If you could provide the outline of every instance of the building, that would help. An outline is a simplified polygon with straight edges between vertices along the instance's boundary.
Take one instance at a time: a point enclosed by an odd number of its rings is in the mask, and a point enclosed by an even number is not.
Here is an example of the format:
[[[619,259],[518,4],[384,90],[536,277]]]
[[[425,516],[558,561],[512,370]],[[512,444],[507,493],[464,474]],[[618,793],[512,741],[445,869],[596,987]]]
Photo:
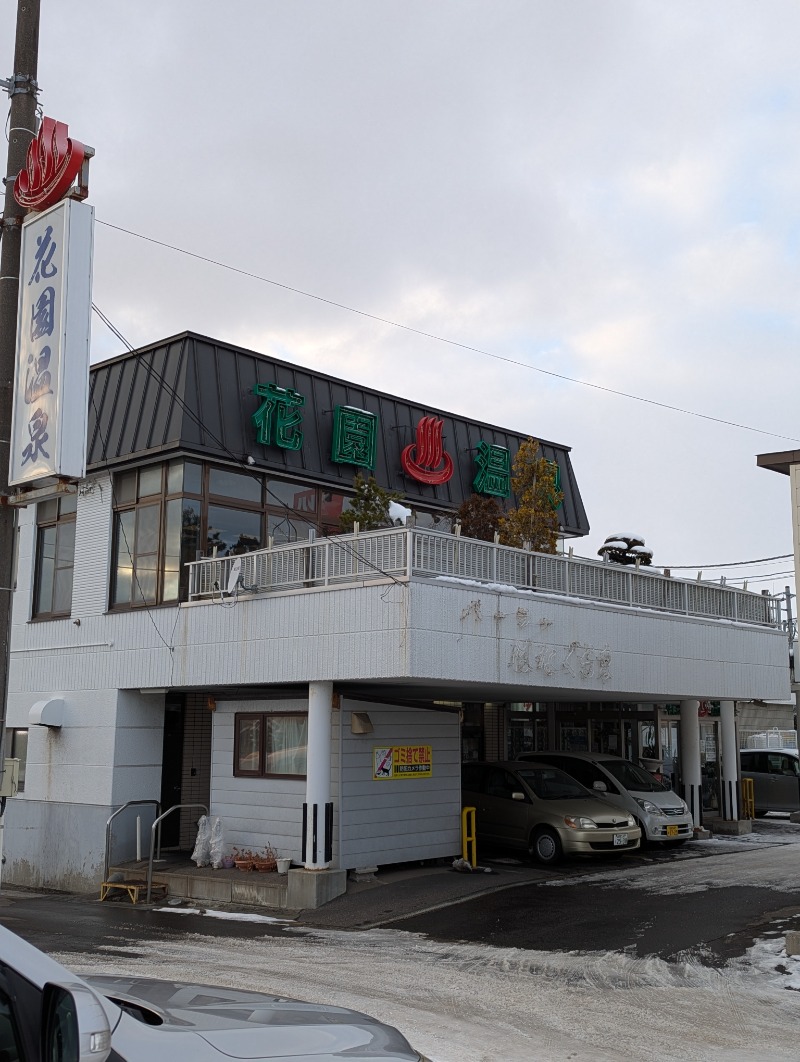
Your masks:
[[[590,746],[631,755],[663,755],[677,739],[676,712],[683,723],[680,782],[698,823],[702,820],[699,702],[720,701],[723,737],[732,746],[734,700],[786,698],[788,691],[785,639],[776,600],[761,595],[573,556],[572,550],[551,556],[463,538],[453,526],[454,510],[474,490],[505,498],[511,460],[525,437],[187,333],[94,367],[91,375],[87,476],[78,483],[44,486],[21,497],[6,753],[24,755],[24,788],[6,810],[4,879],[23,885],[92,890],[102,878],[108,817],[132,800],[148,840],[153,806],[182,808],[163,822],[163,844],[190,848],[202,807],[221,819],[228,848],[272,846],[307,869],[294,871],[305,907],[341,891],[349,869],[455,855],[460,849],[460,765],[462,757],[499,756],[525,748]],[[335,534],[359,470],[401,493],[413,519],[396,527],[344,536]],[[541,440],[542,453],[557,465],[564,497],[558,518],[565,541],[586,533],[588,526],[567,447]],[[134,816],[114,837],[116,859],[132,849]],[[724,797],[724,814],[736,818],[736,803]]]

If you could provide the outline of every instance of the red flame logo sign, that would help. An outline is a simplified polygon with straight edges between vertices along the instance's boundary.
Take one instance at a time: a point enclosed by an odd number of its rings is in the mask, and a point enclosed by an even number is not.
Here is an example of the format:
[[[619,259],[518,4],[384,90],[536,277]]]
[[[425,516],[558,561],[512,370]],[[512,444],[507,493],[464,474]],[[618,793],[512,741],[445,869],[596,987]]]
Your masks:
[[[81,169],[85,154],[84,146],[68,137],[68,125],[44,116],[37,137],[32,140],[28,149],[25,168],[18,174],[14,186],[14,196],[18,204],[27,209],[42,210],[57,203],[67,192]]]
[[[447,482],[453,475],[453,461],[449,454],[443,449],[442,438],[443,420],[430,416],[425,416],[419,421],[416,431],[416,441],[402,449],[401,462],[404,469],[408,474],[420,482],[437,485]],[[412,457],[412,450],[417,452]],[[443,467],[438,467],[444,462]]]

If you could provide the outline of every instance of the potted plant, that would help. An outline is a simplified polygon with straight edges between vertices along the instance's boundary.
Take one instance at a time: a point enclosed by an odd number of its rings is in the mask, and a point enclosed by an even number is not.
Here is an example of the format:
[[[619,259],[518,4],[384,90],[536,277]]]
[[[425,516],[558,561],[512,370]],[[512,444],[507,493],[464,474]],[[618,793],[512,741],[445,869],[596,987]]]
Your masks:
[[[254,867],[254,861],[255,857],[253,851],[250,849],[241,850],[234,848],[232,853],[233,857],[233,861],[236,868],[242,871],[252,871]]]
[[[270,844],[267,844],[262,851],[257,851],[253,856],[253,865],[256,870],[262,872],[268,872],[275,871],[277,867],[277,861],[276,852]]]

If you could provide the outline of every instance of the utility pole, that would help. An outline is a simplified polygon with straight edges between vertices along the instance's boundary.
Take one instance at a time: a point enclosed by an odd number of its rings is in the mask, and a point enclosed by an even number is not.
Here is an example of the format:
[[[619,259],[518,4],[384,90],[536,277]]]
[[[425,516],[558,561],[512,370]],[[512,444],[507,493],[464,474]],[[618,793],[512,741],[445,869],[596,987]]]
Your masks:
[[[25,166],[27,149],[37,130],[36,114],[40,0],[18,0],[13,76],[0,84],[10,95],[10,121],[0,253],[0,773],[4,764],[4,745],[8,684],[16,525],[16,509],[9,505],[9,463],[14,382],[16,374],[16,342],[22,219],[26,212],[14,199],[13,186],[16,176]]]

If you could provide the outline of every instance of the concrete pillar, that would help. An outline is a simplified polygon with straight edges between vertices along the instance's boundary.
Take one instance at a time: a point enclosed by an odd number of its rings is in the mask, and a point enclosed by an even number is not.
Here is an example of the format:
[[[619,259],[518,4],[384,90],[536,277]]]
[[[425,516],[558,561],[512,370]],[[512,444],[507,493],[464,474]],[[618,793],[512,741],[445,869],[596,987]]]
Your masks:
[[[681,775],[684,791],[683,795],[691,813],[696,827],[702,827],[702,776],[700,754],[700,738],[698,714],[699,700],[683,700],[681,704]]]
[[[302,856],[305,868],[311,870],[320,870],[328,868],[332,861],[333,804],[331,798],[331,741],[333,684],[329,681],[309,682],[309,700],[306,799],[303,808],[303,845]]]
[[[721,701],[720,710],[721,743],[722,797],[721,818],[728,820],[739,820],[739,761],[735,721],[735,706],[733,701]]]

